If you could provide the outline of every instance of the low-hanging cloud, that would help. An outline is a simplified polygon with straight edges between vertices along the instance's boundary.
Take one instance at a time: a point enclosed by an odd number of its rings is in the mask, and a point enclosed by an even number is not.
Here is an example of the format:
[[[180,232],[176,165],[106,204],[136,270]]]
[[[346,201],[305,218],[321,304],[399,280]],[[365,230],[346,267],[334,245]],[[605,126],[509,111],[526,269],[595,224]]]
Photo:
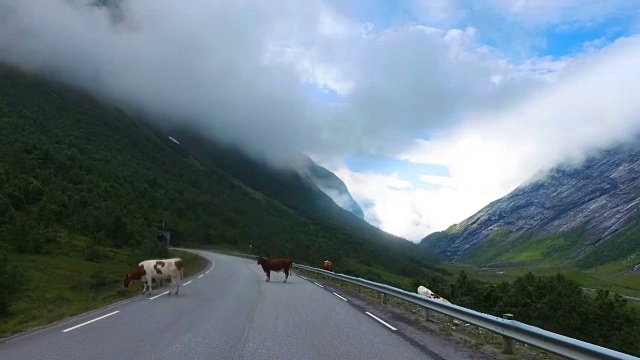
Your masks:
[[[639,91],[640,37],[629,37],[611,45],[594,41],[584,45],[586,54],[558,59],[532,57],[516,63],[495,48],[481,44],[478,33],[491,25],[502,34],[508,33],[487,23],[460,25],[464,19],[475,19],[472,7],[460,14],[455,5],[466,1],[440,2],[445,29],[406,23],[380,30],[371,24],[353,21],[335,0],[262,1],[130,0],[5,0],[0,3],[0,62],[8,63],[70,83],[158,121],[188,126],[214,139],[233,144],[276,165],[289,164],[303,152],[324,163],[339,162],[346,154],[373,153],[398,156],[411,161],[446,165],[451,176],[445,179],[422,178],[440,186],[433,191],[408,182],[399,175],[357,174],[344,167],[334,168],[363,207],[368,220],[395,234],[415,239],[459,221],[535,174],[569,157],[580,158],[593,149],[623,140],[640,127],[635,96]],[[433,136],[429,143],[419,142],[410,149],[417,132],[425,129]],[[531,19],[531,27],[557,22],[558,15]],[[521,15],[541,13],[526,7],[504,10]],[[571,21],[583,23],[600,12],[590,8],[588,13]]]
[[[448,185],[437,189],[418,189],[412,191],[412,200],[419,206],[430,201],[430,205],[419,210],[432,222],[412,227],[405,223],[403,235],[416,241],[431,232],[444,229],[465,219],[492,201],[505,195],[517,187],[544,176],[548,170],[561,163],[580,165],[583,160],[597,151],[637,139],[640,128],[640,104],[636,96],[640,91],[640,35],[621,39],[598,52],[590,53],[575,58],[562,75],[555,82],[519,101],[488,113],[469,114],[466,121],[427,141],[419,140],[399,157],[417,163],[439,164],[448,167],[449,176],[441,178],[425,177],[425,182]],[[409,208],[406,204],[398,208]]]
[[[381,31],[373,29],[371,25],[352,22],[321,1],[303,0],[292,3],[242,0],[234,1],[114,0],[101,2],[111,6],[89,6],[88,1],[74,0],[28,1],[8,0],[0,5],[0,60],[55,77],[111,99],[120,104],[146,113],[151,117],[188,125],[218,140],[236,144],[253,155],[258,154],[275,163],[287,163],[296,153],[305,152],[321,157],[341,156],[350,152],[381,152],[398,151],[410,141],[417,130],[453,121],[462,108],[485,105],[538,83],[535,77],[519,76],[523,72],[489,49],[475,43],[473,29],[442,30],[421,26],[409,26]],[[342,95],[337,103],[318,101],[316,97],[323,89]]]

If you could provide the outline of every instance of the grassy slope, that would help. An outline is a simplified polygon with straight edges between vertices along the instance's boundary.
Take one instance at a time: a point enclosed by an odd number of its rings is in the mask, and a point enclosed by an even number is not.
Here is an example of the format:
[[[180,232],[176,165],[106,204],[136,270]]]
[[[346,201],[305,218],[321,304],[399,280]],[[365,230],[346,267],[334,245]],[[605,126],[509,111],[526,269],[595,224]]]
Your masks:
[[[511,281],[526,274],[526,273],[531,272],[539,276],[550,276],[559,273],[563,274],[569,278],[580,283],[583,287],[608,290],[623,295],[636,297],[640,297],[640,276],[637,272],[633,274],[625,275],[627,267],[624,263],[612,263],[592,269],[582,269],[578,267],[572,262],[554,266],[550,265],[546,266],[528,265],[491,268],[489,269],[470,264],[454,263],[443,263],[443,267],[452,273],[456,273],[463,270],[470,274],[475,278],[481,281],[496,283],[504,281]]]
[[[500,233],[461,258],[459,263],[443,263],[443,267],[454,273],[463,269],[481,280],[491,282],[510,281],[529,272],[539,275],[553,275],[559,272],[581,283],[584,287],[608,290],[629,296],[640,297],[640,272],[628,274],[628,270],[640,262],[640,242],[638,238],[640,231],[640,218],[631,225],[613,236],[601,245],[587,252],[584,256],[576,257],[585,242],[585,233],[583,229],[575,229],[546,237],[536,237],[532,234],[527,234],[513,240],[507,241],[508,233]],[[442,246],[449,235],[444,232],[433,237],[436,246]]]
[[[128,289],[122,288],[124,272],[129,268],[129,255],[127,251],[108,248],[101,248],[107,260],[98,263],[85,260],[83,255],[91,244],[90,240],[83,237],[60,233],[55,252],[46,256],[34,254],[14,254],[13,256],[18,266],[26,270],[28,279],[26,291],[22,291],[10,309],[11,315],[0,320],[0,338],[76,315],[104,305],[140,294],[142,286],[138,281]],[[206,259],[191,253],[177,250],[170,250],[170,257],[181,257],[185,262],[185,278],[203,270],[207,263]]]
[[[356,231],[346,222],[315,218],[312,211],[296,211],[242,183],[212,164],[199,164],[200,160],[171,148],[153,129],[136,121],[120,110],[76,91],[0,66],[0,245],[8,244],[10,258],[17,266],[31,264],[6,314],[0,314],[0,334],[4,335],[85,311],[98,305],[124,298],[132,294],[118,289],[119,276],[99,277],[95,270],[108,269],[104,273],[121,274],[132,264],[158,252],[153,225],[165,220],[185,246],[210,245],[232,249],[246,250],[249,244],[268,256],[290,256],[298,262],[316,265],[328,257],[344,268],[346,263],[356,275],[388,278],[397,283],[434,265],[417,257],[404,258],[411,246],[408,242],[378,235],[365,225],[366,231]],[[109,259],[99,264],[89,260],[108,255]]]
[[[190,244],[224,244],[244,250],[252,243],[256,250],[271,256],[290,256],[301,262],[318,263],[326,258],[364,260],[379,264],[391,271],[397,271],[410,265],[418,269],[432,264],[415,256],[402,257],[415,252],[416,247],[407,241],[372,231],[370,226],[319,220],[314,212],[288,208],[275,199],[248,189],[211,164],[199,166],[170,148],[146,126],[135,123],[121,111],[107,107],[81,94],[35,80],[10,71],[3,71],[2,76],[3,87],[0,115],[2,123],[13,136],[6,139],[6,145],[21,142],[23,146],[9,146],[6,152],[9,157],[16,153],[23,157],[11,164],[15,169],[20,166],[18,160],[31,161],[31,165],[20,170],[44,185],[44,189],[64,194],[76,215],[91,214],[98,216],[121,212],[129,223],[138,223],[139,229],[163,221],[184,234],[183,238]],[[97,219],[83,219],[88,228],[98,232],[103,226]],[[335,212],[343,211],[334,203]],[[53,176],[55,184],[48,184]]]
[[[498,233],[492,238],[465,255],[461,259],[462,261],[478,265],[494,264],[510,266],[542,265],[547,266],[557,265],[563,263],[583,245],[585,233],[581,228],[547,237],[538,238],[531,234],[526,234],[514,240],[508,240],[509,234],[504,232]]]

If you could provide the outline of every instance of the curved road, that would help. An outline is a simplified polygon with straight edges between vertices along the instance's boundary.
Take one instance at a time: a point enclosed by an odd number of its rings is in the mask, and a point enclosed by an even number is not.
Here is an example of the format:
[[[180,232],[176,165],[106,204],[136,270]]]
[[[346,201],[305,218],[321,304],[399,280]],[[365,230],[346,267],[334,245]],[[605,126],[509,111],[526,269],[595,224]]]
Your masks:
[[[283,283],[284,273],[272,273],[271,282],[267,283],[261,267],[251,260],[202,251],[198,252],[212,261],[204,272],[183,281],[179,295],[155,296],[165,292],[166,288],[155,290],[152,297],[145,295],[51,327],[9,340],[0,344],[0,359],[23,360],[49,359],[107,359],[166,360],[189,359],[364,359],[444,359],[405,340],[393,325],[380,322],[386,320],[379,314],[367,313],[350,304],[347,298],[318,286],[311,281],[291,275],[287,283]]]

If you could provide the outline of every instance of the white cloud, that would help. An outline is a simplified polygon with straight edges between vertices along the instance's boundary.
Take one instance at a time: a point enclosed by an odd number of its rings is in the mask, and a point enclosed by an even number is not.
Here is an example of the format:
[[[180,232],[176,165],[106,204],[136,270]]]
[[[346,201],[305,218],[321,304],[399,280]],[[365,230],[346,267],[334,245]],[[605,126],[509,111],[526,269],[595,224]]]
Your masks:
[[[122,1],[125,24],[112,22],[105,9],[87,6],[85,1],[28,1],[10,0],[0,4],[0,13],[13,14],[0,24],[0,60],[21,64],[26,68],[55,75],[67,81],[147,112],[154,118],[169,118],[188,124],[213,137],[238,144],[249,152],[280,163],[287,163],[294,152],[320,153],[325,156],[340,156],[352,152],[395,152],[406,145],[418,130],[456,120],[458,112],[470,107],[479,107],[501,98],[500,93],[518,94],[536,81],[516,75],[519,70],[494,50],[476,42],[474,28],[441,30],[436,28],[410,25],[374,33],[370,24],[351,21],[321,1],[307,0],[292,3],[251,1],[196,1],[150,0]],[[339,105],[316,102],[308,89],[309,84],[345,95]]]
[[[455,0],[416,0],[412,5],[413,10],[419,18],[429,24],[436,25],[446,28],[450,28],[464,18],[467,14],[464,8],[460,7]]]
[[[590,152],[627,140],[640,130],[640,104],[636,96],[640,90],[640,36],[621,40],[597,53],[592,52],[573,60],[557,80],[520,101],[487,112],[467,114],[463,123],[429,141],[416,140],[411,148],[398,157],[417,163],[446,165],[451,176],[444,177],[428,175],[420,177],[421,181],[442,186],[437,188],[407,187],[400,190],[390,189],[387,179],[378,175],[351,173],[344,169],[340,172],[351,190],[356,187],[373,189],[355,193],[356,199],[374,204],[370,210],[379,217],[382,228],[388,227],[413,240],[417,240],[434,231],[441,230],[468,217],[492,201],[506,194],[539,172],[543,172],[563,161],[579,162]],[[378,208],[393,209],[387,214]],[[415,219],[421,219],[420,225],[416,226]]]
[[[577,43],[563,50],[558,48],[558,43],[554,43],[552,38],[558,34],[567,37],[561,42],[566,42],[570,33],[578,33],[578,39],[592,33],[602,37],[608,42],[622,34],[631,34],[637,31],[640,20],[640,8],[635,0],[594,1],[590,0],[488,0],[484,1],[468,0],[415,0],[413,4],[414,14],[422,23],[443,28],[456,28],[475,27],[481,35],[482,40],[490,43],[508,53],[513,58],[518,58],[519,61],[551,51],[556,56],[580,50]]]
[[[637,11],[637,2],[634,0],[611,0],[607,1],[575,0],[490,0],[489,2],[493,4],[499,10],[504,12],[527,25],[540,27],[545,26],[563,24],[564,28],[577,26],[584,27],[589,27],[605,19],[624,14],[628,14],[629,11]]]
[[[343,168],[338,172],[360,202],[373,201],[373,206],[365,206],[368,218],[378,222],[383,229],[415,239],[456,222],[522,181],[536,169],[545,168],[571,154],[581,155],[590,148],[618,139],[637,127],[632,118],[638,115],[633,95],[638,93],[638,41],[635,37],[611,46],[593,42],[586,56],[571,58],[536,57],[514,62],[501,49],[479,42],[487,28],[512,35],[516,28],[502,28],[499,11],[513,15],[510,25],[525,15],[531,25],[597,21],[599,11],[611,15],[613,6],[583,7],[578,2],[542,3],[523,2],[514,8],[495,3],[433,1],[428,15],[457,26],[402,25],[379,31],[366,22],[356,22],[325,2],[317,0],[286,2],[258,1],[122,0],[121,18],[101,8],[87,6],[85,0],[6,0],[0,3],[0,60],[56,76],[159,118],[183,122],[214,138],[237,144],[247,151],[281,164],[303,151],[327,162],[354,153],[400,154],[410,160],[448,165],[452,179],[422,178],[441,187],[435,189],[405,182],[400,177],[351,172]],[[344,95],[337,103],[318,102],[308,89],[315,87]],[[418,131],[426,129],[437,135],[428,143],[417,142],[412,149],[406,150]]]
[[[456,188],[456,183],[450,176],[434,175],[419,175],[419,180],[427,184],[439,186],[443,187]]]
[[[423,179],[433,184],[444,185],[436,188],[425,188],[402,179],[398,174],[385,175],[368,172],[353,172],[344,166],[332,169],[345,183],[350,190],[355,200],[359,202],[365,214],[365,219],[384,230],[417,242],[431,232],[444,229],[453,224],[452,219],[458,218],[461,213],[471,213],[476,210],[477,203],[468,199],[475,199],[474,187],[468,187],[468,183],[458,183],[447,177],[437,177],[427,176]]]

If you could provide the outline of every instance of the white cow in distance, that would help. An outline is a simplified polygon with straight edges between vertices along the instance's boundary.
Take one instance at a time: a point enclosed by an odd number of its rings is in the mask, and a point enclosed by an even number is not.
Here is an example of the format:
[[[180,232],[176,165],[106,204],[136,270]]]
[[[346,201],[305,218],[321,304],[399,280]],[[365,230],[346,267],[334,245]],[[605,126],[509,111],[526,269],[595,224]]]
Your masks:
[[[143,294],[149,289],[149,294],[153,292],[152,285],[152,280],[154,279],[159,280],[167,278],[171,278],[173,288],[174,283],[176,286],[175,294],[178,294],[180,285],[180,280],[183,279],[183,272],[184,264],[182,259],[178,258],[173,258],[169,259],[162,259],[146,260],[139,263],[136,267],[125,274],[124,287],[127,289],[132,282],[138,280],[142,281],[144,285]]]
[[[433,292],[429,289],[421,285],[417,288],[417,294],[418,294],[422,296],[433,300],[437,300],[446,303],[450,303],[449,301],[441,297],[437,294]]]

